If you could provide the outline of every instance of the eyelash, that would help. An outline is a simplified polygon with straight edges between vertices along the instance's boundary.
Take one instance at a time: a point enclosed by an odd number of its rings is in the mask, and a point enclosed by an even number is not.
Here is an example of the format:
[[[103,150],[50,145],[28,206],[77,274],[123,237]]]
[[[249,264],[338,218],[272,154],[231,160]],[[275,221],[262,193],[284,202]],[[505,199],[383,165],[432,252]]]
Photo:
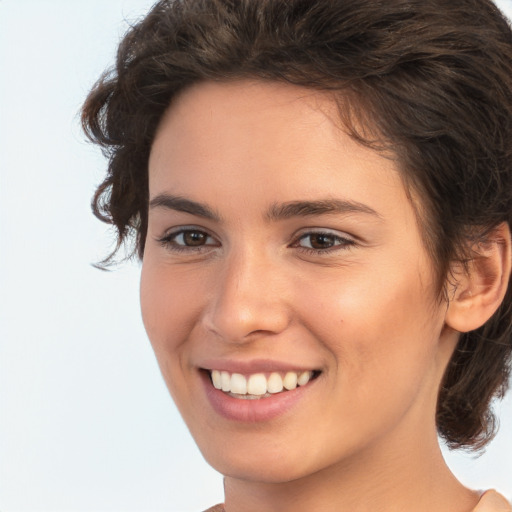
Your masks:
[[[210,239],[214,240],[213,237],[203,230],[192,228],[183,228],[167,234],[157,240],[163,247],[177,253],[184,252],[201,252],[206,247],[218,246],[220,244],[206,244],[194,246],[193,245],[177,244],[176,239],[180,236],[184,237],[188,234],[193,234],[205,236],[206,240]]]
[[[313,230],[300,234],[288,247],[296,248],[305,254],[325,256],[333,252],[341,250],[346,250],[356,245],[356,241],[348,237],[341,236],[330,231],[322,230]],[[216,240],[204,230],[192,228],[181,228],[165,235],[157,240],[163,247],[173,252],[180,253],[201,252],[210,247],[218,247],[221,243],[209,243],[195,246],[175,243],[179,236],[184,237],[189,234],[204,236],[208,243],[207,239]],[[333,244],[331,247],[323,248],[305,247],[300,245],[301,241],[309,238],[311,243],[311,237],[323,237],[331,238]],[[183,238],[182,242],[186,242]]]
[[[354,239],[337,234],[330,231],[319,230],[317,231],[309,231],[299,236],[296,241],[291,244],[290,247],[295,247],[307,254],[324,256],[336,251],[346,250],[357,244]],[[311,237],[327,237],[332,239],[333,245],[330,247],[324,248],[304,247],[299,245],[302,240],[309,238],[311,243]]]

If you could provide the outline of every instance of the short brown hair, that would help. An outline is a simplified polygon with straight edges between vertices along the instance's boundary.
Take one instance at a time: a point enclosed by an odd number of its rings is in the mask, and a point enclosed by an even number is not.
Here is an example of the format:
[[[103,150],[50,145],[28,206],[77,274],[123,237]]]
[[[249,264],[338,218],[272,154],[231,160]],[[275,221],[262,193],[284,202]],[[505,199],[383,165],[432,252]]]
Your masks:
[[[134,234],[136,251],[143,258],[147,226],[148,194],[148,158],[155,133],[162,116],[178,93],[196,82],[249,78],[286,82],[333,93],[340,101],[340,115],[349,133],[363,144],[394,151],[406,186],[421,200],[423,240],[444,283],[451,262],[467,258],[468,239],[483,236],[502,222],[512,223],[512,29],[491,0],[198,0],[160,0],[144,19],[130,28],[119,47],[115,68],[104,74],[91,91],[82,110],[82,124],[90,139],[101,146],[109,158],[108,174],[93,198],[94,214],[117,229],[118,248]],[[451,447],[481,447],[492,438],[496,427],[489,403],[495,395],[503,395],[508,384],[512,346],[512,288],[510,282],[505,299],[496,314],[481,328],[462,335],[445,374],[438,398],[437,429]],[[111,263],[115,251],[102,264]]]

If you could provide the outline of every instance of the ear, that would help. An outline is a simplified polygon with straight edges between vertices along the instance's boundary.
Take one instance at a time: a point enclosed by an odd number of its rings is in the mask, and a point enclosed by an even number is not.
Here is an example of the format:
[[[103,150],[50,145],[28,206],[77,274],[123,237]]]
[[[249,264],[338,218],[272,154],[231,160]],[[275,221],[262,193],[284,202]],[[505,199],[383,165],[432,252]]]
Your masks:
[[[445,321],[448,326],[459,332],[467,332],[481,327],[495,312],[503,300],[509,284],[512,264],[511,233],[508,224],[504,222],[492,230],[483,242],[473,249],[473,257],[465,270],[461,264],[455,264],[451,269],[451,276],[448,280],[447,286],[448,294],[448,306]]]

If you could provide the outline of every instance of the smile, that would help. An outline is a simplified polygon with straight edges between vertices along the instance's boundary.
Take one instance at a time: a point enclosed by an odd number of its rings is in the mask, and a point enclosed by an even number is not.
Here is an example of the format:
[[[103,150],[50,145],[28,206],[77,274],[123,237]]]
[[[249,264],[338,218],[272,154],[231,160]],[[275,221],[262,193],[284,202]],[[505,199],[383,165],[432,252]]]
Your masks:
[[[281,364],[275,361],[254,360],[248,363],[234,362],[215,362],[200,367],[200,374],[206,397],[214,412],[230,421],[246,423],[258,423],[270,421],[287,414],[309,396],[316,396],[317,382],[321,380],[322,371],[317,369],[295,368],[286,368],[287,364]]]
[[[297,372],[293,371],[281,372],[273,372],[269,374],[261,373],[246,375],[238,373],[231,373],[227,371],[211,370],[210,375],[213,386],[234,398],[247,399],[255,399],[266,398],[279,393],[293,390],[299,386],[305,386],[320,373],[316,371],[303,371]]]

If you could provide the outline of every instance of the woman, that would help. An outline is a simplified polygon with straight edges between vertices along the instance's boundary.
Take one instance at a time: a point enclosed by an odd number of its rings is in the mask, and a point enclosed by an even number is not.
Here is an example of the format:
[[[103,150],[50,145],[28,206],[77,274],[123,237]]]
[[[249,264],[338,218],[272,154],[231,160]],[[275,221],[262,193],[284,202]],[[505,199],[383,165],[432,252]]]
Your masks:
[[[507,389],[512,344],[511,257],[512,189],[512,32],[497,8],[488,0],[348,0],[311,2],[304,0],[185,0],[159,2],[122,40],[115,70],[101,77],[83,107],[83,124],[90,138],[110,155],[109,172],[92,201],[97,217],[117,227],[119,246],[133,236],[142,263],[141,300],[144,323],[169,390],[206,460],[225,476],[225,504],[212,509],[229,512],[274,511],[505,511],[511,508],[500,494],[467,489],[450,473],[439,452],[438,433],[453,448],[482,449],[496,429],[488,404]]]

